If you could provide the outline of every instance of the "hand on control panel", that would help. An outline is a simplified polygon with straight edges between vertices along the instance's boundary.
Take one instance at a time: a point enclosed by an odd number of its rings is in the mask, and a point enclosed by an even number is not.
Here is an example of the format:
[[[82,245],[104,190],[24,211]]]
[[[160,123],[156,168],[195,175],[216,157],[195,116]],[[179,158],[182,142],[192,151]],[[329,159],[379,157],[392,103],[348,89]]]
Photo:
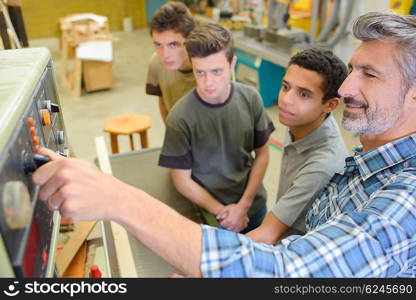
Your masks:
[[[62,216],[71,218],[76,221],[104,220],[113,221],[121,225],[143,243],[148,248],[165,259],[184,273],[193,276],[200,276],[200,259],[202,234],[200,225],[186,218],[170,207],[141,190],[122,182],[111,175],[103,173],[93,164],[84,160],[73,158],[64,158],[45,148],[40,148],[38,153],[49,156],[52,160],[34,171],[32,179],[35,183],[40,185],[39,195],[41,200],[46,202],[50,209],[59,210]],[[184,262],[183,256],[187,258]]]
[[[48,206],[51,210],[59,210],[64,217],[69,217],[78,220],[117,219],[120,214],[115,206],[119,205],[133,193],[138,193],[135,188],[122,182],[110,175],[102,173],[96,166],[89,162],[84,160],[73,158],[65,158],[46,148],[40,148],[38,153],[49,157],[52,161],[47,163],[35,171],[32,178],[35,183],[41,186],[39,194],[41,200],[46,202]]]

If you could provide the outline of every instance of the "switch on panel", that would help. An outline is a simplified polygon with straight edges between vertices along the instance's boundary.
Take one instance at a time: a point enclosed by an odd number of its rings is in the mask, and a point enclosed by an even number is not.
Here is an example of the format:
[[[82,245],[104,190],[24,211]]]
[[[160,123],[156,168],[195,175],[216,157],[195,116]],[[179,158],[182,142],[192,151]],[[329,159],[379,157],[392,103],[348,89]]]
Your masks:
[[[41,109],[40,112],[41,119],[42,123],[42,125],[47,126],[51,124],[51,118],[50,113],[48,109]]]
[[[54,103],[50,100],[45,100],[41,101],[41,108],[43,109],[47,109],[51,113],[59,112],[60,110],[59,105],[55,103]]]
[[[20,229],[24,228],[28,226],[31,218],[32,213],[32,209],[30,197],[28,190],[25,184],[21,181],[10,181],[5,184],[3,189],[2,198],[2,202],[3,210],[5,215],[5,219],[7,226],[11,229]]]

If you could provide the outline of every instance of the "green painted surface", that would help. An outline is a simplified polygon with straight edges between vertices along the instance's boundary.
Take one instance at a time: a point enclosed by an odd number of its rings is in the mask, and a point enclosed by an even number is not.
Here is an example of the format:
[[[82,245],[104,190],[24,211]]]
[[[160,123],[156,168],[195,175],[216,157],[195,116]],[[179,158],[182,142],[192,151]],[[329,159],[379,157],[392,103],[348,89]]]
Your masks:
[[[8,278],[15,277],[12,267],[8,258],[8,254],[7,252],[2,238],[0,234],[0,278]]]
[[[26,49],[17,49],[0,51],[0,126],[1,130],[0,141],[0,151],[2,151],[8,140],[15,126],[21,117],[22,113],[31,97],[34,90],[42,74],[50,59],[50,53],[48,49],[44,48],[28,48]]]
[[[17,49],[0,51],[0,155],[2,153],[18,123],[21,122],[22,115],[33,95],[37,91],[36,89],[51,58],[51,54],[47,48],[29,48],[25,49]],[[59,227],[60,218],[58,213],[55,211],[51,246],[48,257],[49,258],[47,270],[45,276],[50,277],[54,276],[55,254],[55,248]],[[2,238],[0,235],[0,277],[13,277],[15,276]],[[59,104],[58,94],[56,100]]]

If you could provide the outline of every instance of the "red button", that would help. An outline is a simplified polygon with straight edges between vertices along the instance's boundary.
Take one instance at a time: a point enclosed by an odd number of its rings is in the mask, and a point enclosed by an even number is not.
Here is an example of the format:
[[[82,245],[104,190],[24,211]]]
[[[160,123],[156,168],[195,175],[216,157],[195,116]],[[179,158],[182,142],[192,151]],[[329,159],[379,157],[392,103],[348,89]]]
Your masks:
[[[44,265],[46,265],[48,261],[48,255],[45,248],[43,248],[42,251],[42,261]]]
[[[90,270],[90,278],[101,278],[102,276],[102,274],[100,270],[97,265],[91,265]]]

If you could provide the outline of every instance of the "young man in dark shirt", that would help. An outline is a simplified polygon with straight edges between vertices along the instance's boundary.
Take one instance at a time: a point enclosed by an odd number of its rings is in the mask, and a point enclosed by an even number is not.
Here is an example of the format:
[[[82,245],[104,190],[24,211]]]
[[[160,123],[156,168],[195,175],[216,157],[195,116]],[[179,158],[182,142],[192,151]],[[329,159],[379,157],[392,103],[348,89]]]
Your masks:
[[[231,74],[237,58],[233,55],[233,42],[230,32],[221,25],[210,23],[196,28],[187,38],[185,45],[191,60],[197,86],[177,103],[169,114],[164,142],[159,161],[159,165],[170,168],[173,181],[178,191],[191,201],[215,216],[223,227],[231,231],[244,232],[255,228],[261,223],[267,210],[266,205],[266,192],[262,184],[269,158],[267,141],[274,127],[265,110],[260,95],[254,88],[238,83],[231,83]]]

